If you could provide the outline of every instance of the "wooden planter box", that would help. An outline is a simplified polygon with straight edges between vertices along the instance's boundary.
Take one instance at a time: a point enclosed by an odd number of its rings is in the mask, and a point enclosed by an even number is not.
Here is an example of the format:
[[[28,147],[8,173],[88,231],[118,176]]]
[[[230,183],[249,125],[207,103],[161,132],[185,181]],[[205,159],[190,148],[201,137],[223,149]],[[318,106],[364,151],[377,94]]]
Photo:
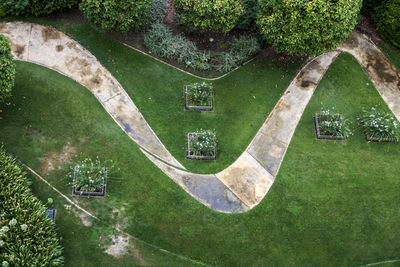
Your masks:
[[[394,139],[388,138],[381,138],[371,137],[366,134],[365,135],[365,139],[370,142],[381,142],[394,143],[398,142]]]
[[[316,135],[317,139],[326,140],[334,140],[345,141],[346,139],[346,138],[342,136],[328,135],[324,135],[320,133],[319,124],[319,117],[317,112],[314,116],[315,125]]]
[[[187,133],[187,149],[186,158],[192,160],[216,160],[216,156],[217,154],[216,149],[216,145],[214,149],[214,154],[211,156],[205,156],[197,155],[193,155],[193,152],[190,151],[190,147],[191,139],[192,136],[196,135],[196,133]]]
[[[212,111],[213,109],[213,94],[211,94],[211,104],[208,106],[201,106],[191,105],[191,103],[189,103],[189,99],[187,97],[188,86],[186,85],[184,88],[184,92],[185,106],[185,110],[190,110],[207,111]]]
[[[77,188],[76,187],[75,183],[78,173],[78,166],[76,166],[74,170],[73,185],[72,192],[72,196],[85,197],[104,197],[106,192],[106,186],[105,179],[107,178],[108,170],[107,168],[104,168],[105,174],[105,178],[103,179],[103,183],[101,188],[99,191],[91,192],[81,191]]]

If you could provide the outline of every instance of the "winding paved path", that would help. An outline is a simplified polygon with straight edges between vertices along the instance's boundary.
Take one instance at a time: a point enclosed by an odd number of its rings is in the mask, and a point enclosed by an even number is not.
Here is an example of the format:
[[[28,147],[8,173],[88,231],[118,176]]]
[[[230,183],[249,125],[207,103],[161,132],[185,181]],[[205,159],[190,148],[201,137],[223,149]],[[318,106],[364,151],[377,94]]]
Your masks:
[[[142,152],[157,166],[191,195],[205,205],[215,210],[228,213],[246,211],[257,205],[264,197],[273,183],[302,114],[324,74],[331,64],[341,52],[350,53],[356,58],[396,117],[400,121],[400,74],[378,48],[364,36],[353,32],[349,38],[338,50],[321,55],[309,61],[295,77],[244,153],[230,166],[217,174],[203,175],[188,172],[165,148],[120,84],[100,63],[94,56],[75,41],[52,27],[20,22],[0,23],[0,32],[10,40],[15,59],[36,63],[55,70],[71,78],[88,88],[122,129],[138,144]]]

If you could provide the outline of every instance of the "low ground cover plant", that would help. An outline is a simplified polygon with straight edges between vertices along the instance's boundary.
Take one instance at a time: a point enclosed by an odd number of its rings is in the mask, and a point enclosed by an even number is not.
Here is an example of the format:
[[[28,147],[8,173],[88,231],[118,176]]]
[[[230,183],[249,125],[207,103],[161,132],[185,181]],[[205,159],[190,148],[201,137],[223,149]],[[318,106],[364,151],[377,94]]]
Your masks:
[[[322,135],[347,138],[352,135],[352,132],[349,121],[344,119],[342,115],[334,112],[334,108],[329,109],[322,107],[318,114],[317,112],[318,120],[318,125],[320,134]]]
[[[210,157],[214,157],[216,156],[216,152],[217,140],[215,131],[211,130],[205,130],[201,129],[191,133],[188,133],[188,156],[194,157],[203,156]]]
[[[25,174],[17,164],[15,159],[7,155],[4,150],[0,147],[0,262],[1,266],[62,266],[64,261],[62,254],[63,250],[61,246],[53,223],[48,217],[45,206],[33,195],[29,187],[30,183]]]
[[[201,82],[203,83],[194,83],[186,86],[186,95],[187,103],[190,109],[190,106],[212,106],[213,91],[213,87],[212,84],[209,84],[205,82]]]
[[[150,26],[155,23],[162,23],[164,19],[167,14],[168,8],[168,0],[152,0],[150,8],[147,10],[146,17],[146,23],[149,27]]]
[[[391,114],[384,112],[376,107],[371,107],[373,108],[367,109],[363,108],[362,114],[358,118],[365,135],[366,135],[367,139],[372,139],[378,141],[387,141],[398,142],[400,139],[400,124],[395,117]]]
[[[7,38],[0,34],[0,103],[4,101],[11,96],[11,92],[14,85],[15,75],[16,75],[15,66],[11,52],[11,49]]]
[[[72,166],[70,171],[67,175],[69,179],[73,179],[73,185],[76,191],[82,194],[86,194],[95,192],[100,193],[104,193],[104,189],[106,185],[106,182],[109,172],[112,172],[115,167],[115,163],[112,161],[104,162],[100,161],[98,157],[94,160],[89,157],[85,157],[83,158],[81,154],[76,161],[77,163]]]

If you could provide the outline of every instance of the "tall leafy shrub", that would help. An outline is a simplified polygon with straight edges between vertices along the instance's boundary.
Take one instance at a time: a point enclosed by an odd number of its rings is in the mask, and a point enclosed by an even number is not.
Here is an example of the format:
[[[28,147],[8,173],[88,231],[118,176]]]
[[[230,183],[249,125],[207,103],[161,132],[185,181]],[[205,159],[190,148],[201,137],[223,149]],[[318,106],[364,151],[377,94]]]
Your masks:
[[[61,10],[61,9],[70,8],[78,3],[78,0],[0,0],[0,2],[4,7],[6,11],[9,15],[29,15],[31,14],[37,16],[42,15],[49,14],[53,12]]]
[[[217,31],[221,30],[224,32],[228,32],[234,27],[242,12],[241,0],[174,0],[174,6],[182,24],[188,26],[210,31]]]
[[[15,70],[15,63],[13,62],[13,58],[11,53],[11,49],[7,39],[2,35],[0,35],[0,103],[7,99],[7,98],[11,96],[11,92],[14,85],[15,75],[16,71]]]
[[[354,28],[357,22],[357,17],[361,7],[361,0],[315,0],[311,1],[307,0],[259,0],[260,8],[257,21],[261,32],[266,41],[274,45],[275,49],[279,52],[283,52],[289,54],[297,54],[316,55],[335,48],[345,39]]]
[[[54,224],[48,217],[43,204],[34,196],[29,188],[29,182],[25,176],[25,174],[16,163],[15,159],[7,155],[1,147],[0,150],[0,252],[0,263],[4,266],[59,266],[63,265],[62,248],[60,245],[55,229]]]
[[[256,19],[257,15],[259,9],[258,0],[243,0],[243,11],[236,24],[236,28],[244,30],[254,27],[256,23]]]
[[[396,47],[400,48],[400,0],[386,0],[376,7],[373,13],[372,12],[372,17],[376,25],[376,28],[380,35],[387,41],[391,43]]]
[[[103,29],[119,31],[119,32],[126,33],[132,30],[140,30],[145,24],[147,11],[151,5],[152,0],[81,0],[80,8],[88,19],[88,20]]]

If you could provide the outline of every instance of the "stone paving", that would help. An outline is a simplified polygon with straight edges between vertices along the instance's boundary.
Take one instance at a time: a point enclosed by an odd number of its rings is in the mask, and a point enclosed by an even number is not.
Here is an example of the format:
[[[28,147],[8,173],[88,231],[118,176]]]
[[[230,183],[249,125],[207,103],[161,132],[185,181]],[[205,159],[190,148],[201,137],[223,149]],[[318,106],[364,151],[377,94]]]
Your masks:
[[[325,72],[341,52],[350,53],[356,58],[396,117],[400,120],[400,74],[376,46],[364,36],[353,32],[348,39],[338,50],[321,55],[309,61],[295,77],[244,153],[231,166],[216,174],[202,175],[188,172],[165,148],[120,84],[98,61],[92,54],[67,36],[53,28],[34,24],[20,22],[0,23],[0,32],[9,38],[15,59],[36,63],[55,70],[71,78],[85,86],[92,92],[115,121],[139,146],[144,154],[158,167],[193,197],[208,207],[221,212],[232,213],[244,212],[254,207],[264,198],[274,181],[301,116]]]

